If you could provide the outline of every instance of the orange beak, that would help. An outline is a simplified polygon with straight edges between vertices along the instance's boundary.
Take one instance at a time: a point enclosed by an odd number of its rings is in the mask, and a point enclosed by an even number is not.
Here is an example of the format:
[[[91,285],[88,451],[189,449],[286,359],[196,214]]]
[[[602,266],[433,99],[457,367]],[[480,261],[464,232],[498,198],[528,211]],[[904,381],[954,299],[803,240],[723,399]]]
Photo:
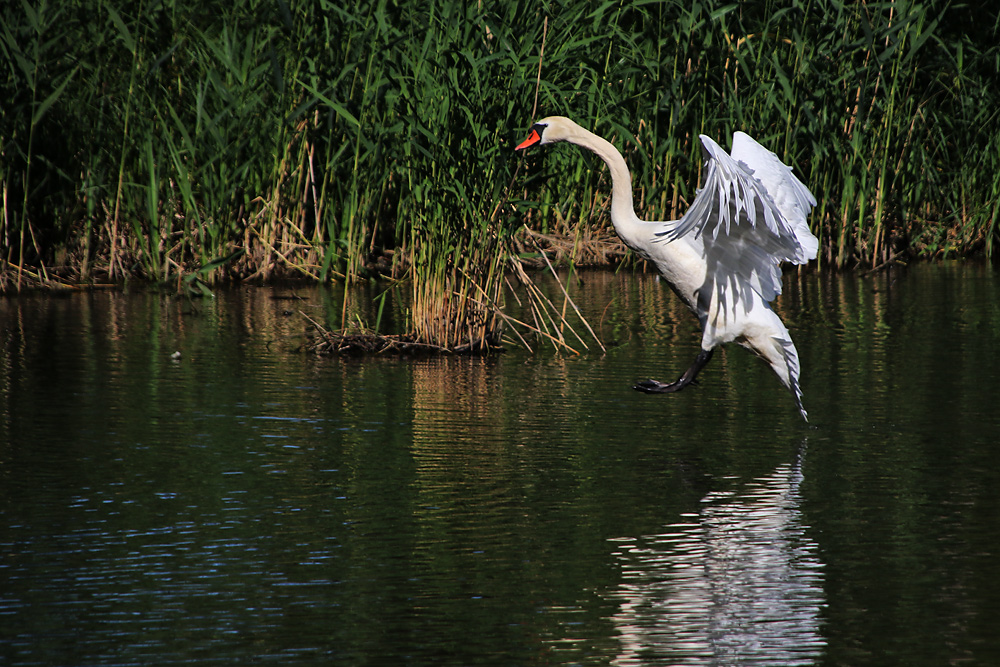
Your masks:
[[[515,151],[521,150],[539,143],[541,137],[537,130],[532,129],[530,134],[525,140],[515,147]]]

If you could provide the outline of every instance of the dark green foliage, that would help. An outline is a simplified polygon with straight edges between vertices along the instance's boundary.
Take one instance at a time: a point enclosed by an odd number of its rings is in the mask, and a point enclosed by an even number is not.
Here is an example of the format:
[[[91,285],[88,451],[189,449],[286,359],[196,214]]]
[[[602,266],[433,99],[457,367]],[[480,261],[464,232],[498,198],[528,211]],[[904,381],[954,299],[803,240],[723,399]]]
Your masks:
[[[376,257],[392,256],[392,275],[413,278],[416,297],[440,304],[460,294],[487,304],[497,300],[511,237],[524,221],[539,232],[608,224],[601,205],[609,190],[596,161],[575,151],[555,150],[528,159],[528,170],[514,177],[520,160],[510,150],[533,120],[540,49],[545,42],[535,117],[561,113],[611,138],[628,153],[642,216],[661,219],[681,214],[697,187],[700,132],[726,140],[732,130],[745,129],[794,165],[821,202],[811,222],[823,243],[822,260],[836,265],[879,264],[901,253],[932,255],[992,251],[1000,198],[999,12],[936,1],[848,3],[820,0],[736,4],[689,2],[614,2],[470,3],[361,0],[346,8],[339,2],[145,0],[139,3],[93,0],[19,0],[5,12],[0,35],[0,175],[3,193],[0,287],[15,288],[26,274],[34,279],[177,281],[196,272],[201,280],[298,276],[318,280],[361,277]],[[511,185],[538,202],[530,207],[512,198]]]

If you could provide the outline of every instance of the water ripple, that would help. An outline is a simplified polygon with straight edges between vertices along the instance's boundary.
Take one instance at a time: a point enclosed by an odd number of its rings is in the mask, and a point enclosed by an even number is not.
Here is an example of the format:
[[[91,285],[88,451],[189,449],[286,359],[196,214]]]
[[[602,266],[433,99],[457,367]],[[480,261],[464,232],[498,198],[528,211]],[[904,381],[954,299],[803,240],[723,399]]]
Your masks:
[[[780,466],[770,475],[751,483],[743,493],[710,494],[704,498],[700,512],[683,516],[687,520],[670,525],[663,534],[615,539],[623,582],[613,596],[620,604],[613,620],[620,633],[621,649],[615,665],[661,664],[682,665],[740,664],[745,665],[811,665],[821,655],[825,642],[820,633],[821,611],[824,606],[822,567],[816,548],[801,520],[799,488],[802,480],[801,463]]]

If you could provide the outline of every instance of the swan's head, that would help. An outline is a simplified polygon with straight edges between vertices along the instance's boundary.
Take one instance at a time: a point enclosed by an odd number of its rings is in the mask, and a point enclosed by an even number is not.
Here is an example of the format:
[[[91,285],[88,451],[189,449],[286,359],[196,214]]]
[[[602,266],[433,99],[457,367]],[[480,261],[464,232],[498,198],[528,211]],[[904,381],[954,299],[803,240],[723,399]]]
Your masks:
[[[544,145],[562,141],[571,141],[574,136],[581,132],[582,128],[571,120],[561,116],[551,116],[541,120],[534,124],[528,137],[514,149],[521,150],[536,145]]]

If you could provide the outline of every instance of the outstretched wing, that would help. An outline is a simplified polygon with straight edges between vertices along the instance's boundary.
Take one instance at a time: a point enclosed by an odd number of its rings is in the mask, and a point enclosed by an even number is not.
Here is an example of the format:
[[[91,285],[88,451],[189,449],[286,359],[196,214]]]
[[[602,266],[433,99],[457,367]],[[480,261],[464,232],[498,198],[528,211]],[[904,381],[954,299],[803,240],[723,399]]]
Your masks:
[[[778,266],[781,262],[803,263],[816,256],[818,242],[808,229],[805,216],[816,201],[805,187],[778,158],[743,133],[734,135],[734,156],[730,155],[709,137],[702,135],[701,139],[705,161],[705,180],[688,211],[674,226],[656,235],[669,242],[690,233],[703,241],[712,289],[730,303],[750,300],[746,290],[752,289],[769,302],[781,293],[781,273]]]
[[[749,170],[750,174],[761,183],[774,202],[781,214],[790,225],[801,250],[801,255],[792,263],[801,264],[815,258],[818,250],[818,240],[810,231],[807,222],[807,217],[812,208],[817,205],[816,199],[808,189],[794,174],[792,169],[786,165],[772,152],[761,145],[750,136],[742,132],[735,132],[733,138],[731,154],[733,159]]]

